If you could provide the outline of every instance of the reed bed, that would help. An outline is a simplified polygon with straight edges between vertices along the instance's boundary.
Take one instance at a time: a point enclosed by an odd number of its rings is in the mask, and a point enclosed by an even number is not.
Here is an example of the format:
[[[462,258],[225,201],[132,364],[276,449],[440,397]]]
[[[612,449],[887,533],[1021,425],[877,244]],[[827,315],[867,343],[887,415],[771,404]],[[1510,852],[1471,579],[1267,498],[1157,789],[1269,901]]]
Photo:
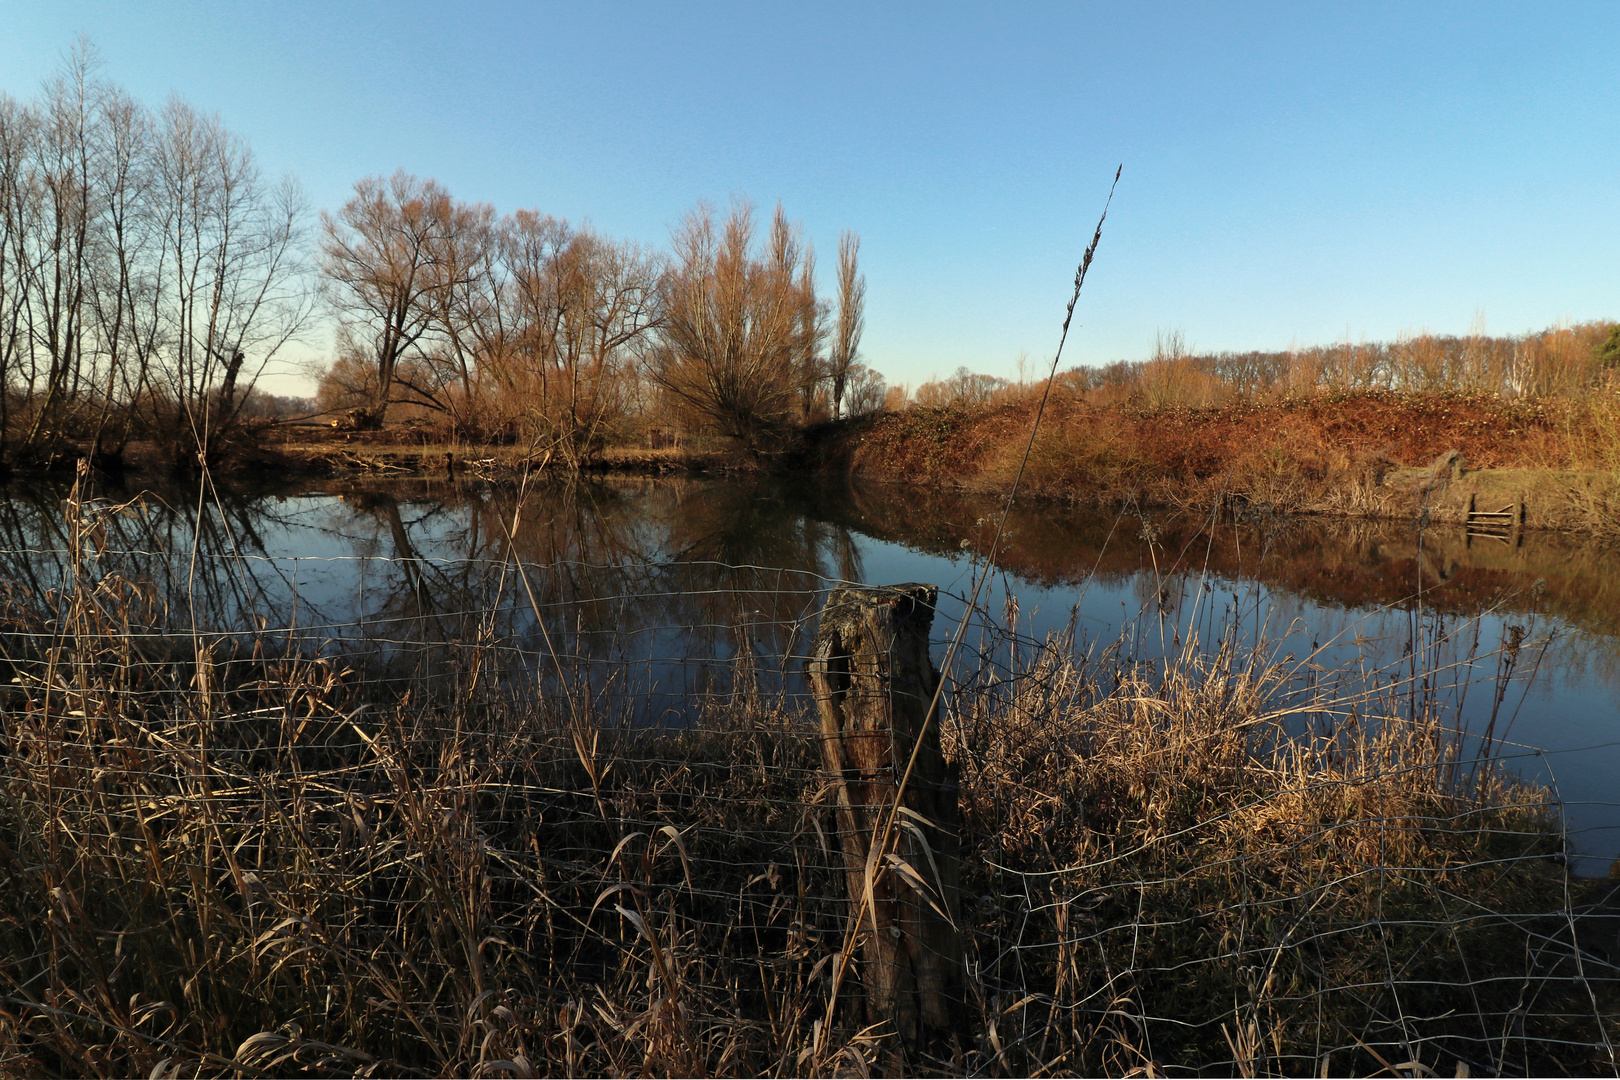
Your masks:
[[[476,644],[439,654],[417,682],[385,691],[318,651],[251,635],[148,634],[166,615],[141,584],[97,569],[92,535],[60,590],[6,596],[4,649],[9,672],[0,738],[0,1070],[9,1075],[155,1076],[364,1075],[847,1075],[1496,1074],[1615,1071],[1615,958],[1589,941],[1612,913],[1562,868],[1558,820],[1548,796],[1473,749],[1435,708],[1398,685],[1350,693],[1305,685],[1264,646],[1184,646],[1164,662],[1017,637],[1015,619],[954,682],[940,723],[961,783],[965,984],[961,1028],[904,1054],[859,1008],[859,973],[832,989],[848,930],[843,865],[813,726],[802,698],[758,692],[741,655],[736,678],[682,731],[633,727],[615,675],[558,668],[546,681],[500,680]]]

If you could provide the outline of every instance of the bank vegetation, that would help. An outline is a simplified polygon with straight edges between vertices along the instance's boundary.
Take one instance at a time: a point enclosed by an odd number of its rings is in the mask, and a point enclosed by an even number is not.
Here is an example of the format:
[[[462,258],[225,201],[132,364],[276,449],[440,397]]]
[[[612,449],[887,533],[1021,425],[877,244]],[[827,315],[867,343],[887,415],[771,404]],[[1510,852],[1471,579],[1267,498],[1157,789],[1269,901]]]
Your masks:
[[[1620,394],[1617,390],[1620,326],[1596,322],[1507,338],[1411,336],[1397,341],[1275,353],[1192,355],[1172,336],[1149,361],[1059,373],[1024,474],[1025,490],[1078,503],[1192,508],[1235,507],[1377,516],[1466,515],[1469,496],[1533,504],[1527,524],[1613,531],[1614,509],[1620,505]],[[911,483],[1003,491],[1020,464],[1044,385],[997,380],[963,371],[947,380],[923,385],[900,407],[849,425],[814,431],[808,458],[819,468]]]

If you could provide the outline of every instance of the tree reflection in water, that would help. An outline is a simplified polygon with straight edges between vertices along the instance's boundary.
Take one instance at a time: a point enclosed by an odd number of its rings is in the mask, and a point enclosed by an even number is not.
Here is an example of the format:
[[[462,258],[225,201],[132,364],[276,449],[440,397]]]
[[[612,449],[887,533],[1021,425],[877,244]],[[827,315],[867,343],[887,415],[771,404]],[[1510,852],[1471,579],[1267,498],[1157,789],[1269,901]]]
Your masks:
[[[111,508],[132,496],[121,492],[88,503],[105,532],[96,570],[150,584],[160,601],[161,623],[148,630],[232,636],[250,633],[343,660],[362,678],[385,685],[443,675],[495,657],[509,690],[543,690],[560,669],[585,686],[614,687],[614,709],[628,722],[686,722],[697,702],[733,692],[735,670],[747,669],[750,691],[781,695],[801,688],[795,654],[802,651],[819,596],[833,577],[859,577],[861,561],[848,529],[808,518],[783,500],[773,485],[674,481],[605,484],[577,481],[541,483],[524,494],[450,482],[326,485],[314,490],[148,490],[115,513]],[[0,569],[24,592],[44,597],[65,582],[71,564],[64,488],[12,487],[0,505]]]

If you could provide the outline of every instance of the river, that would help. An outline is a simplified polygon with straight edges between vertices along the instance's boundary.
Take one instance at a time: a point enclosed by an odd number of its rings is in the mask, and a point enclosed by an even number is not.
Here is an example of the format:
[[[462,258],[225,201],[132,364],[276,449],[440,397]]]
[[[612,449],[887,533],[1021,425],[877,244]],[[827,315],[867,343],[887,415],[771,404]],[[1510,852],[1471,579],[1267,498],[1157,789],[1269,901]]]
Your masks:
[[[97,577],[115,573],[144,585],[167,626],[208,634],[281,633],[381,680],[429,675],[475,641],[512,659],[507,672],[566,674],[607,687],[625,723],[689,724],[696,705],[737,691],[737,671],[791,708],[803,708],[800,660],[827,588],[841,580],[878,584],[921,581],[941,587],[935,654],[940,659],[992,541],[1000,507],[994,498],[799,478],[621,478],[537,484],[521,492],[472,481],[351,481],[92,492],[79,513],[77,534],[64,508],[66,488],[11,483],[0,500],[0,565],[12,588],[41,597],[67,579],[75,534]],[[1132,511],[1103,513],[1032,503],[1014,508],[956,669],[1005,670],[1017,644],[1070,633],[1076,649],[1141,666],[1227,639],[1255,648],[1290,673],[1285,683],[1348,699],[1372,687],[1413,709],[1438,708],[1477,740],[1486,736],[1523,776],[1551,786],[1562,802],[1577,870],[1601,875],[1620,854],[1620,801],[1610,795],[1620,762],[1620,552],[1558,534],[1478,535],[1418,523],[1278,517],[1258,508],[1214,518]]]

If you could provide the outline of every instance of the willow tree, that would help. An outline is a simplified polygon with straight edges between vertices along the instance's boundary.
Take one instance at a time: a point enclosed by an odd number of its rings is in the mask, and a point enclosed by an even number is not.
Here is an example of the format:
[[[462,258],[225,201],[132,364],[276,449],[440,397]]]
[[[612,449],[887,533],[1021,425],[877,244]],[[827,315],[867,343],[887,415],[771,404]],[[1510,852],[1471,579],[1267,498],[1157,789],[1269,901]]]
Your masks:
[[[485,376],[505,393],[508,413],[519,404],[515,419],[538,451],[577,467],[600,445],[607,430],[624,417],[633,394],[634,356],[658,317],[657,290],[660,262],[631,243],[616,241],[537,212],[519,211],[501,225],[501,261],[506,279],[491,313],[499,315],[501,335],[484,334]]]
[[[657,262],[634,245],[611,241],[586,230],[574,233],[553,270],[559,311],[548,359],[544,415],[552,443],[568,462],[576,466],[601,443],[604,431],[627,412],[633,374],[631,355],[658,318],[656,302]]]
[[[403,380],[413,387],[420,402],[450,414],[458,428],[470,432],[477,430],[488,404],[480,390],[480,373],[504,279],[499,253],[499,226],[493,206],[480,203],[468,204],[451,201],[443,238],[438,244],[436,270],[437,287],[427,290],[423,299],[431,311],[436,339],[429,348],[421,350],[427,385],[409,376]]]
[[[647,374],[655,384],[710,429],[753,446],[773,445],[794,424],[807,384],[820,376],[808,359],[817,355],[823,333],[819,319],[807,316],[817,306],[812,278],[803,272],[805,256],[798,227],[790,226],[779,206],[763,250],[757,250],[753,207],[737,200],[724,221],[718,221],[712,208],[703,204],[690,213],[672,237],[673,262],[660,284],[661,318],[655,347],[650,351]]]

